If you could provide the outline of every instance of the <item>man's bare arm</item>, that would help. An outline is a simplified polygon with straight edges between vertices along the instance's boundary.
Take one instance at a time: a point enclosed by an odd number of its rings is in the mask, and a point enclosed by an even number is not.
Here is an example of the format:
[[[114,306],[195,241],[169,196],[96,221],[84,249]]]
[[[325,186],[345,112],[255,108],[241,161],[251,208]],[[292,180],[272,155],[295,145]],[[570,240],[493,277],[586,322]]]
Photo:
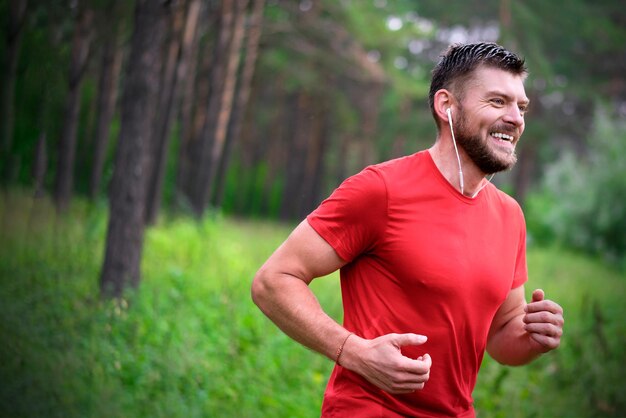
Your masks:
[[[543,353],[555,349],[559,346],[564,322],[562,308],[553,301],[544,299],[544,291],[535,289],[532,296],[532,301],[527,304],[524,298],[524,285],[512,290],[497,312],[492,323],[488,337],[487,350],[494,359],[503,364],[512,365],[520,365],[528,363]]]
[[[285,242],[274,252],[257,273],[252,284],[252,298],[262,311],[285,333],[302,344],[334,360],[334,353],[348,333],[345,329],[325,313],[308,285],[314,278],[324,276],[337,270],[346,263],[336,253],[333,248],[316,233],[307,221],[303,221],[291,234]]]
[[[257,272],[252,285],[252,298],[262,311],[284,332],[295,340],[335,361],[340,353],[339,361],[341,365],[359,374],[378,387],[391,393],[407,393],[422,389],[429,376],[431,360],[427,354],[416,360],[402,356],[399,348],[405,345],[419,345],[426,341],[426,337],[415,334],[389,334],[369,341],[352,334],[325,313],[308,285],[314,278],[326,275],[342,267],[345,263],[334,250],[307,222],[303,221]]]

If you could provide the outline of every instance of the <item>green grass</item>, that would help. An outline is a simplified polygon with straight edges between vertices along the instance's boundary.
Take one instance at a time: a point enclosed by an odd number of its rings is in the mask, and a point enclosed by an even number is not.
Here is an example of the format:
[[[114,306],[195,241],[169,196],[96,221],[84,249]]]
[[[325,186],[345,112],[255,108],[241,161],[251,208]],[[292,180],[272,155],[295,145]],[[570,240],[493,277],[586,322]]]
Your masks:
[[[249,286],[255,271],[288,234],[292,225],[210,216],[200,222],[177,218],[167,219],[147,232],[142,268],[143,278],[139,291],[117,301],[100,301],[98,284],[106,227],[106,207],[94,207],[82,202],[75,203],[67,216],[56,218],[48,200],[33,201],[24,193],[13,193],[0,201],[1,232],[0,273],[0,417],[319,417],[322,394],[333,363],[287,339],[250,301]],[[626,416],[623,364],[626,359],[625,296],[626,278],[595,260],[554,248],[532,248],[528,254],[532,280],[526,288],[541,287],[565,308],[567,333],[559,350],[526,367],[504,368],[486,357],[475,393],[479,417],[565,417]],[[337,319],[342,315],[337,276],[316,280],[312,285],[324,308]]]
[[[565,324],[561,347],[527,366],[506,369],[487,357],[483,364],[475,394],[475,399],[482,416],[501,417],[626,417],[626,376],[623,365],[626,360],[626,277],[597,261],[576,253],[568,252],[553,248],[531,248],[527,254],[531,278],[525,287],[528,299],[533,288],[544,288],[547,297],[557,301],[564,309]]]

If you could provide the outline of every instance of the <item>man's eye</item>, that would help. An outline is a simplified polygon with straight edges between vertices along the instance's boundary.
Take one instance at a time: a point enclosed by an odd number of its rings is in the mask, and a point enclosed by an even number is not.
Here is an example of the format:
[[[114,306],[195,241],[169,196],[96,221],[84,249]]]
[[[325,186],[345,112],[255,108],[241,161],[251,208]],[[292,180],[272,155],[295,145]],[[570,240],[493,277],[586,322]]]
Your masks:
[[[492,102],[498,105],[504,105],[504,103],[505,103],[503,99],[498,98],[494,98],[493,100],[492,98]]]

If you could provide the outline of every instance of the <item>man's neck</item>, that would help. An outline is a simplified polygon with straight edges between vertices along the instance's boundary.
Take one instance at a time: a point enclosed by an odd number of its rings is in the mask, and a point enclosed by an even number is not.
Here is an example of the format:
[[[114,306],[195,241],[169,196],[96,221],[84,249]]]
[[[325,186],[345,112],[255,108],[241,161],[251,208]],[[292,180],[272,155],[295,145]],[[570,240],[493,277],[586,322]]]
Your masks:
[[[459,163],[451,138],[447,138],[438,137],[434,145],[428,150],[435,164],[441,173],[448,181],[451,185],[461,192],[461,182],[459,170]],[[474,196],[481,188],[485,178],[485,175],[466,154],[460,146],[458,149],[463,177],[463,194],[469,197]]]

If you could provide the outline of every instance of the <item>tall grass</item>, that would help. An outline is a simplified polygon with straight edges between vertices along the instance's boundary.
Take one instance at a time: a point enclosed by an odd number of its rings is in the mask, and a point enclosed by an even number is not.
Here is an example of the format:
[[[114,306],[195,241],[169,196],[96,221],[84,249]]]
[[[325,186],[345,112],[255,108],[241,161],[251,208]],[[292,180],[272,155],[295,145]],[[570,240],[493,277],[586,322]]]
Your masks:
[[[559,349],[544,356],[527,366],[515,368],[503,368],[487,357],[484,361],[474,398],[484,417],[626,417],[626,373],[622,365],[626,360],[626,307],[624,298],[626,294],[626,277],[598,261],[579,254],[552,248],[531,248],[528,259],[531,278],[526,286],[527,296],[535,288],[544,288],[547,297],[556,301],[563,307],[565,320],[564,335]]]
[[[292,226],[222,217],[214,214],[200,222],[176,218],[166,219],[146,233],[141,288],[114,302],[99,299],[98,280],[106,228],[106,208],[77,202],[66,216],[57,218],[47,199],[34,201],[24,193],[13,193],[0,202],[1,231],[0,274],[0,417],[317,417],[331,362],[289,340],[260,313],[249,298],[249,284],[256,270],[287,235]],[[533,248],[528,255],[532,279],[527,288],[543,287],[548,295],[561,303],[566,311],[566,334],[561,349],[524,368],[504,368],[486,358],[475,394],[479,417],[525,417],[626,416],[624,385],[625,307],[623,301],[626,279],[593,259],[551,248]],[[337,276],[316,280],[312,285],[326,311],[340,321],[341,305]]]

